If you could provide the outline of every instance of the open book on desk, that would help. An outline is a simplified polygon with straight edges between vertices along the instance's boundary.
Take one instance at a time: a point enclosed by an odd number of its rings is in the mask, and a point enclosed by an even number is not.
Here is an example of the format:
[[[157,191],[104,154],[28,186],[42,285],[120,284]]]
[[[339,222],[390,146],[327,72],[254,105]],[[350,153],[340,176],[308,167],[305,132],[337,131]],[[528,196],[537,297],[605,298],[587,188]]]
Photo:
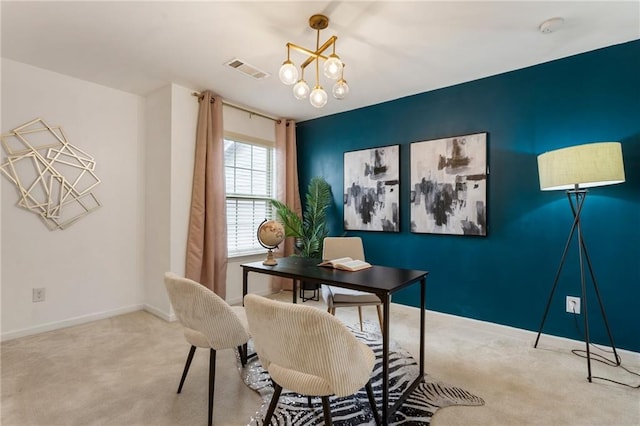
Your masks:
[[[364,269],[370,268],[372,265],[365,261],[361,260],[355,260],[349,257],[345,257],[341,258],[328,260],[322,262],[317,266],[325,266],[347,271],[358,271]]]

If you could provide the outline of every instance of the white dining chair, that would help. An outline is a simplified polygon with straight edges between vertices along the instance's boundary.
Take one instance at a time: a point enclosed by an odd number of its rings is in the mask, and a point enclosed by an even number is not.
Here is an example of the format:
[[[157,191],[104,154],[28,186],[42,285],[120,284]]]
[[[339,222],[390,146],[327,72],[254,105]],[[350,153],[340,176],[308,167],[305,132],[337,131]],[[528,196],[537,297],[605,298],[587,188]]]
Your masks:
[[[212,426],[215,382],[216,354],[217,350],[238,348],[243,366],[247,358],[242,346],[247,343],[250,337],[244,307],[233,307],[227,304],[225,300],[201,284],[186,278],[181,277],[169,271],[164,276],[164,280],[167,292],[177,318],[184,327],[184,337],[191,346],[177,392],[181,392],[184,383],[197,347],[209,349],[209,380],[208,425]]]
[[[314,307],[277,301],[253,294],[247,294],[244,299],[249,326],[257,354],[264,369],[269,373],[274,385],[274,392],[267,412],[263,421],[263,425],[269,425],[283,388],[310,397],[321,397],[325,425],[332,425],[329,396],[345,397],[353,395],[364,387],[366,391],[376,425],[381,424],[371,384],[371,377],[375,363],[375,354],[370,347],[356,338],[353,334],[341,321],[329,314]]]

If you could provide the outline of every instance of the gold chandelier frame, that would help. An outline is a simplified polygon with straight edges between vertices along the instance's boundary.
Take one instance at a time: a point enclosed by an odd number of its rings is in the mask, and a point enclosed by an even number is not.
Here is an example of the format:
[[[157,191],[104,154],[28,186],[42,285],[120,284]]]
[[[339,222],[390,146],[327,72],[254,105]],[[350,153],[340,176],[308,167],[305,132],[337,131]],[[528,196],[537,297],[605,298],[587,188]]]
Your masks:
[[[320,84],[319,77],[319,64],[320,60],[325,60],[325,67],[329,61],[333,61],[332,66],[333,76],[328,77],[338,80],[333,89],[334,98],[343,99],[348,93],[349,89],[344,78],[344,67],[345,65],[336,53],[336,42],[338,37],[333,35],[320,46],[320,31],[327,28],[329,23],[329,18],[321,14],[314,14],[309,19],[309,26],[316,31],[316,49],[315,51],[290,42],[286,43],[287,51],[287,57],[282,66],[280,73],[280,78],[284,84],[290,85],[295,83],[294,90],[294,95],[299,99],[306,98],[309,94],[309,87],[304,78],[304,72],[306,68],[314,62],[316,74],[315,85],[310,97],[311,104],[319,108],[323,106],[326,102],[326,93]],[[301,79],[297,80],[297,69],[291,60],[291,50],[293,49],[308,56],[300,66],[301,74]],[[332,53],[326,56],[325,52],[332,47]],[[289,73],[283,78],[283,72]],[[316,95],[321,98],[315,98]]]
[[[332,36],[321,46],[319,46],[320,36],[320,31],[328,27],[329,20],[326,16],[319,14],[314,14],[309,19],[309,26],[316,31],[316,50],[315,52],[294,43],[288,42],[286,45],[288,49],[288,61],[289,59],[289,49],[293,48],[298,51],[310,56],[301,64],[300,68],[304,69],[314,61],[318,59],[326,60],[329,58],[321,54],[327,49],[333,45],[333,52],[335,55],[335,43],[337,39],[337,36]]]

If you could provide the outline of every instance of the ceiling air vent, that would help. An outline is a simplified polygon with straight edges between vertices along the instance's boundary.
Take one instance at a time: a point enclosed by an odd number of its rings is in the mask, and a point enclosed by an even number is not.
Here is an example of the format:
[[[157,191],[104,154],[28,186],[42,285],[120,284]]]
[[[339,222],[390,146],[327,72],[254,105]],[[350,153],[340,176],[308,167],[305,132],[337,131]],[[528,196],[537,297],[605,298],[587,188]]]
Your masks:
[[[270,74],[255,67],[238,58],[235,58],[223,64],[242,73],[243,74],[258,80],[261,80],[270,76]]]

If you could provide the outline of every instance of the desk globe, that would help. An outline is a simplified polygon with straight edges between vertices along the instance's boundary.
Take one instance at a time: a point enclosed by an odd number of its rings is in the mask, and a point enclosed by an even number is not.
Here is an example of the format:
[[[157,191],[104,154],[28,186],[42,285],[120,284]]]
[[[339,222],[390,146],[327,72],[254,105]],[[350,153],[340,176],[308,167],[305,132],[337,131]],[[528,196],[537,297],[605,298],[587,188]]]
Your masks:
[[[257,238],[260,245],[268,250],[267,257],[263,263],[265,265],[272,266],[277,264],[277,262],[273,255],[273,249],[277,248],[280,243],[285,239],[285,232],[282,224],[274,220],[265,220],[259,225],[257,232]]]

